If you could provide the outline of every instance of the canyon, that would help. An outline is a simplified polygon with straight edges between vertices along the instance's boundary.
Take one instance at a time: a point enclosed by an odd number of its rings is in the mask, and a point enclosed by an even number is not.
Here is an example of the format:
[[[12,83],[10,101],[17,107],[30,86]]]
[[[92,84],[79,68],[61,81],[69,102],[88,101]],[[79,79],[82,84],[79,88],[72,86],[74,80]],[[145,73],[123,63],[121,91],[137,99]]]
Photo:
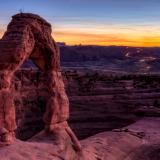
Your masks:
[[[70,117],[69,122],[76,135],[81,139],[83,139],[98,133],[106,131],[111,131],[112,129],[119,128],[129,125],[144,117],[159,117],[160,113],[160,88],[159,75],[127,74],[115,74],[102,71],[70,70],[63,69],[62,73],[65,84],[66,91],[70,102]],[[17,114],[17,122],[19,125],[17,132],[18,137],[24,140],[29,138],[43,129],[44,125],[42,119],[46,104],[48,93],[45,84],[46,79],[42,72],[37,70],[21,69],[15,75],[13,86],[16,94],[15,103]]]

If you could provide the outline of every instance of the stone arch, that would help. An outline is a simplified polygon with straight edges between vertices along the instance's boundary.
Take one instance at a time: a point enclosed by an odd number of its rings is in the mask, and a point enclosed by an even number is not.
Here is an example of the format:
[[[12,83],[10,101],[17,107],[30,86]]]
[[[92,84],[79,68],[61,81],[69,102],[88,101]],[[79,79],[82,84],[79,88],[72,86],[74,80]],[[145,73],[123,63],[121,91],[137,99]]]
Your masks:
[[[68,98],[65,92],[64,85],[61,74],[60,69],[59,51],[57,46],[51,35],[51,25],[42,18],[37,15],[32,14],[28,13],[21,13],[12,17],[12,21],[10,22],[4,35],[0,41],[0,103],[0,122],[0,135],[6,135],[1,137],[1,141],[4,142],[9,143],[13,141],[14,133],[15,128],[16,130],[15,113],[15,109],[13,101],[13,94],[11,91],[11,80],[14,74],[20,67],[26,59],[30,58],[38,67],[41,70],[45,73],[48,79],[47,85],[50,96],[47,103],[46,112],[44,115],[45,127],[46,132],[51,133],[58,129],[58,130],[63,129],[69,136],[77,148],[80,149],[80,145],[76,137],[68,125],[67,120],[69,116],[69,103]]]

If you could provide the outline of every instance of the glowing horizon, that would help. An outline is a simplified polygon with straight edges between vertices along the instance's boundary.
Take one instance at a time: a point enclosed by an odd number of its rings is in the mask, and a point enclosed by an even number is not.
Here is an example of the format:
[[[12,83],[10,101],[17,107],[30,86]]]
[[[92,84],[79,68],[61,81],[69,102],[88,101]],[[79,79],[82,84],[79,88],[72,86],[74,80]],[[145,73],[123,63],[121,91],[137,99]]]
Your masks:
[[[112,45],[119,46],[124,46],[145,47],[160,47],[160,31],[157,29],[150,26],[144,27],[131,27],[129,28],[125,27],[121,28],[120,26],[106,26],[106,29],[105,27],[97,28],[70,28],[64,29],[66,28],[54,28],[53,35],[56,41],[60,42],[64,42],[68,45],[76,45],[80,44],[85,45],[95,45],[108,46]]]

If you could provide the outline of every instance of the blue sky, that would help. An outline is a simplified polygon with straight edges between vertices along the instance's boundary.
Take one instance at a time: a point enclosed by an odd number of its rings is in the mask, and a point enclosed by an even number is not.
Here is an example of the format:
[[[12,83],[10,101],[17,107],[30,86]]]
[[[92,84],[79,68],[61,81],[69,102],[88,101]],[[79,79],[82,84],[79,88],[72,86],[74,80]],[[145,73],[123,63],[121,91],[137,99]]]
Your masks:
[[[17,13],[21,10],[24,12],[30,12],[35,13],[40,15],[49,21],[53,25],[54,37],[59,41],[65,41],[69,44],[75,44],[79,43],[86,44],[106,44],[110,45],[110,43],[106,43],[110,40],[107,36],[113,39],[117,35],[117,41],[120,40],[120,36],[124,35],[128,39],[132,39],[132,41],[138,40],[137,44],[138,43],[144,43],[142,42],[147,36],[147,30],[150,34],[148,43],[155,40],[156,44],[159,43],[160,29],[160,0],[12,0],[1,0],[0,7],[0,32],[3,33],[12,15]],[[86,36],[86,43],[83,39],[82,43],[79,38],[77,43],[74,39],[76,39],[76,33],[78,39],[81,33],[85,39]],[[88,36],[92,35],[93,40]],[[102,42],[100,38],[98,38],[97,36],[102,37]],[[135,32],[138,34],[134,38]],[[121,45],[121,41],[120,43],[116,45]],[[91,39],[87,41],[87,38]],[[96,37],[93,38],[94,34]]]

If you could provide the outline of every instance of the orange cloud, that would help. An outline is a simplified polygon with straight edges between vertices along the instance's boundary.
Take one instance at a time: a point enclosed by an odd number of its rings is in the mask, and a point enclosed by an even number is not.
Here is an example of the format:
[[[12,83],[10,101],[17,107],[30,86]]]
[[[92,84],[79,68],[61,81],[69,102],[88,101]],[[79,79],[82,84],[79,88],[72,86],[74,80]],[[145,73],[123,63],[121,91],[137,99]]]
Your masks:
[[[160,46],[160,36],[145,36],[142,40],[143,47],[144,46]]]
[[[99,33],[92,33],[80,32],[72,30],[72,31],[63,30],[61,31],[59,30],[54,32],[53,36],[56,40],[57,41],[61,41],[65,42],[70,45],[79,44],[90,45],[94,44],[95,45],[115,45],[132,46],[147,47],[156,46],[160,46],[160,37],[156,36],[146,36],[146,33],[144,32],[139,32],[141,31],[134,33],[130,32],[124,33],[126,32],[120,33],[107,33],[109,34],[103,33],[105,34]]]

